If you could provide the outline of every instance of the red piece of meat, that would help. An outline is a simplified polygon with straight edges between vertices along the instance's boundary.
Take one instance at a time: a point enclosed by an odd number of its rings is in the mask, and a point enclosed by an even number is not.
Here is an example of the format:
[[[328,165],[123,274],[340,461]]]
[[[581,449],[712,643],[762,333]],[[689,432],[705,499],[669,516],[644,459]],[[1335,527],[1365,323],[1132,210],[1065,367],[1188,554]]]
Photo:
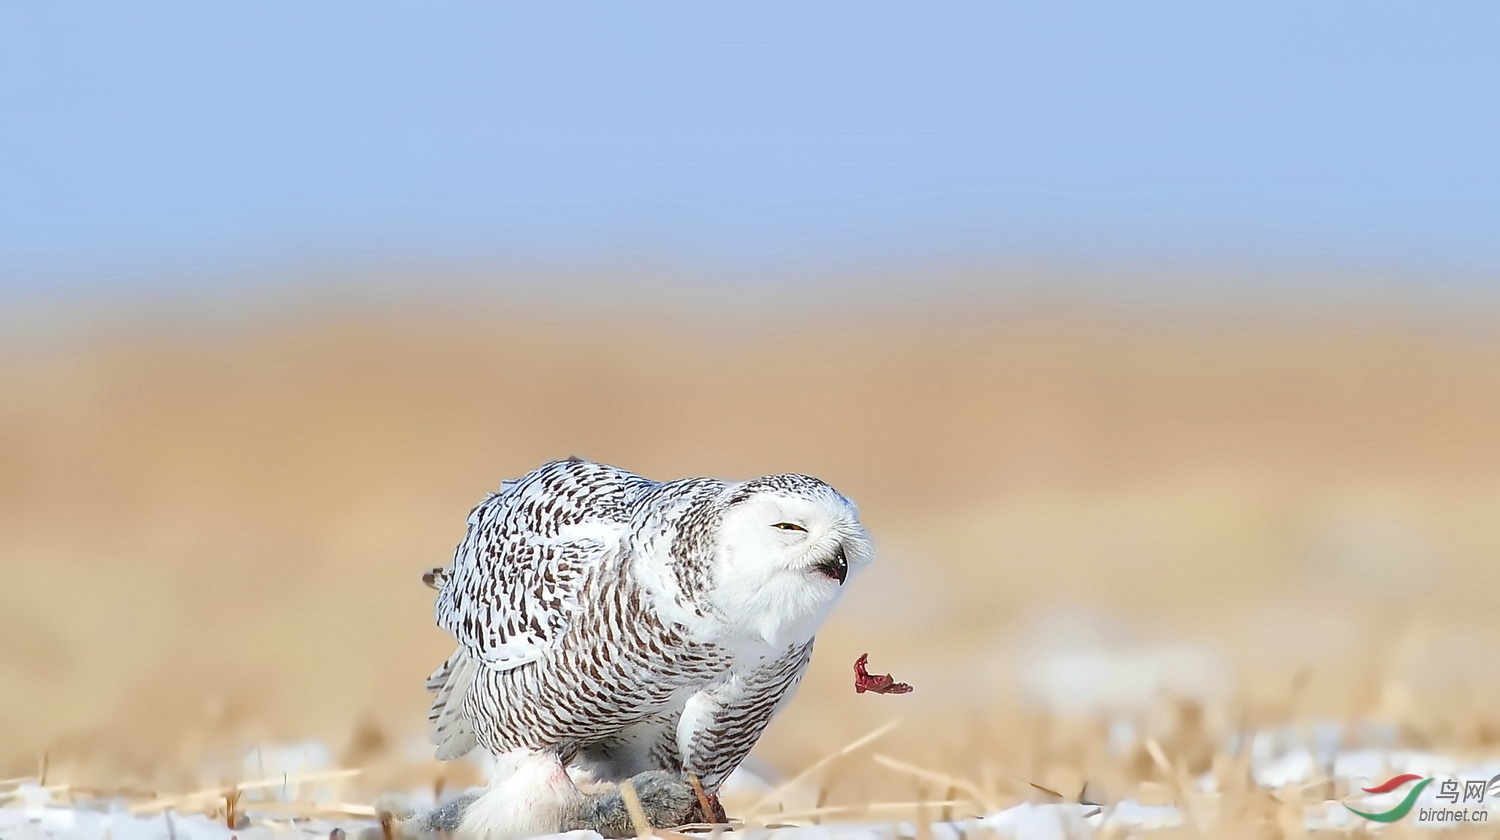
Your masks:
[[[854,662],[855,689],[857,693],[870,692],[880,694],[904,694],[912,691],[913,687],[907,683],[896,682],[890,674],[881,675],[868,673],[866,669],[869,654],[863,654]]]

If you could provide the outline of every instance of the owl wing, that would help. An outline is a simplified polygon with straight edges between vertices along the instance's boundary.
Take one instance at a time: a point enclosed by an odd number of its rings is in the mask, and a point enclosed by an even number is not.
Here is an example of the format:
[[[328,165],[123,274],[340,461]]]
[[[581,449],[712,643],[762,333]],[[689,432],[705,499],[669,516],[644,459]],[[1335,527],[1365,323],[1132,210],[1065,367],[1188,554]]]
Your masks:
[[[679,718],[674,743],[684,770],[697,776],[707,790],[714,791],[750,751],[772,718],[791,698],[810,662],[813,641],[789,650],[785,655],[741,676],[736,676],[688,699]]]
[[[489,668],[505,672],[535,661],[562,637],[579,605],[579,591],[588,573],[615,558],[628,538],[628,502],[632,491],[647,480],[623,471],[584,461],[565,461],[548,464],[518,480],[509,482],[470,513],[466,534],[441,585],[435,611],[438,624],[456,637],[463,655]]]
[[[652,483],[628,472],[584,461],[573,460],[550,463],[521,478],[507,482],[470,513],[465,536],[450,567],[429,571],[423,579],[439,590],[435,610],[437,623],[454,635],[459,647],[429,678],[426,687],[436,695],[428,716],[433,725],[430,735],[440,759],[458,758],[478,745],[473,723],[465,712],[465,702],[480,667],[506,672],[538,660],[561,639],[579,605],[579,592],[589,573],[617,557],[627,536],[628,506],[634,494]]]

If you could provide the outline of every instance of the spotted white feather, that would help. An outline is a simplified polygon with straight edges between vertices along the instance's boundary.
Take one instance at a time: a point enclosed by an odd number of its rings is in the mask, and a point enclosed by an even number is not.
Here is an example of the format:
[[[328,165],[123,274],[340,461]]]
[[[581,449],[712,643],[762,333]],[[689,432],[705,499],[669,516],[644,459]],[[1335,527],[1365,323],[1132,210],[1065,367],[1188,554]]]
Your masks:
[[[520,751],[553,754],[575,770],[602,779],[620,779],[651,768],[694,773],[711,792],[742,759],[803,676],[815,636],[850,574],[870,561],[870,546],[853,504],[819,479],[791,473],[740,482],[698,478],[659,483],[607,465],[575,459],[548,463],[518,479],[506,482],[472,512],[451,568],[428,573],[438,591],[436,622],[454,635],[459,647],[427,683],[436,696],[431,716],[439,758],[453,758],[481,745],[498,756]]]

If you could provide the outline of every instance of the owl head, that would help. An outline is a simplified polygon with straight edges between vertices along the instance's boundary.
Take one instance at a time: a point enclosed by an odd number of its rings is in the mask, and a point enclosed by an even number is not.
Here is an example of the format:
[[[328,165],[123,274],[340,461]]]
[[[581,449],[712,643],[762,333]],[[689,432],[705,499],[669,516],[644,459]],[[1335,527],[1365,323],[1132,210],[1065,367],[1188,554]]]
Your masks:
[[[853,503],[825,482],[805,475],[783,474],[766,476],[727,487],[721,498],[722,509],[710,564],[715,611],[773,646],[805,642],[812,637],[846,587],[852,575],[869,564],[873,557],[872,546]]]

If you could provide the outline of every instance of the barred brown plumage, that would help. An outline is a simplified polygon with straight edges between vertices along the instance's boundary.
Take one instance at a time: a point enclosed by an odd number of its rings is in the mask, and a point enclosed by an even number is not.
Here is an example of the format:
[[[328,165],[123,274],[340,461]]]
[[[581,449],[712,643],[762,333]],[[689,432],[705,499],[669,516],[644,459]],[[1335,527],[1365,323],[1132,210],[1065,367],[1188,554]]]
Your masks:
[[[614,467],[573,458],[549,463],[502,487],[473,510],[451,567],[427,574],[439,586],[436,621],[456,637],[459,648],[427,682],[436,695],[430,716],[439,758],[454,758],[479,745],[499,758],[489,789],[464,805],[463,830],[512,836],[578,824],[579,813],[614,812],[581,792],[568,775],[608,783],[659,771],[698,778],[709,797],[748,753],[809,666],[814,634],[843,589],[845,575],[870,561],[870,546],[853,504],[820,479],[791,473],[739,482],[702,478],[656,482]],[[662,792],[662,802],[695,804],[696,792],[686,798],[654,775],[645,789]]]

